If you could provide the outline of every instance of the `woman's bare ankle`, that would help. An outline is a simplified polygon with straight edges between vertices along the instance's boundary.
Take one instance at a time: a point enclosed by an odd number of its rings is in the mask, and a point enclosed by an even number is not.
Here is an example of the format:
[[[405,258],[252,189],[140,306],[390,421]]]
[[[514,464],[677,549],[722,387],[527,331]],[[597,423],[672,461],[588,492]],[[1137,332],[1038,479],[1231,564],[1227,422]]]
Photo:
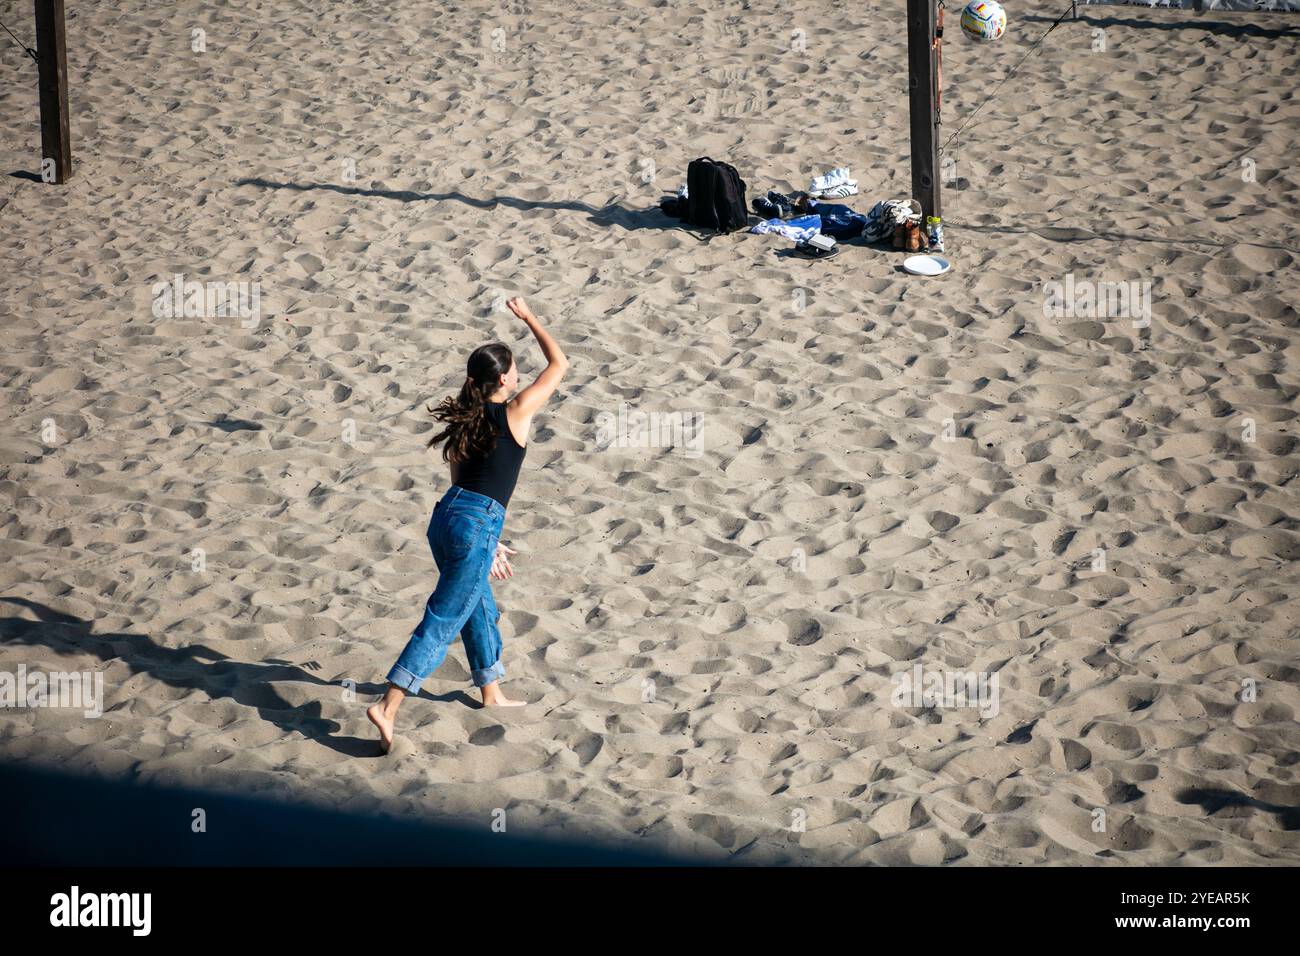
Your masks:
[[[527,702],[514,700],[506,697],[499,687],[499,682],[495,681],[480,688],[484,706],[522,706]]]

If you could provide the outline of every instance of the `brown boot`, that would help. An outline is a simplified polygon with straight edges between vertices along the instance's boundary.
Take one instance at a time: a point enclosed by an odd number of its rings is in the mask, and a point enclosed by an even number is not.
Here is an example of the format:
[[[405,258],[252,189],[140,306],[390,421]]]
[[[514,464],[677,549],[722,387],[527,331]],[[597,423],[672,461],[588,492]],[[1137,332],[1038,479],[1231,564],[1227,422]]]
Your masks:
[[[906,229],[906,251],[913,253],[917,252],[920,247],[920,233],[919,224],[912,222],[908,222]]]

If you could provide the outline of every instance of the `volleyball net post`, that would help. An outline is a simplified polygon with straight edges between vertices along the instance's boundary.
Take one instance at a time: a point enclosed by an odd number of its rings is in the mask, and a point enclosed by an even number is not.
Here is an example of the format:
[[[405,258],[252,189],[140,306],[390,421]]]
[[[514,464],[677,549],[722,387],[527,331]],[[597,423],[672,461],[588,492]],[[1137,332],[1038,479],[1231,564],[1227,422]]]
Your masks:
[[[35,10],[42,154],[41,175],[42,181],[63,184],[72,174],[65,29],[64,0],[35,0]]]
[[[937,25],[937,0],[907,0],[909,97],[912,198],[921,203],[923,217],[941,217],[939,169],[938,105],[938,72],[935,45]]]

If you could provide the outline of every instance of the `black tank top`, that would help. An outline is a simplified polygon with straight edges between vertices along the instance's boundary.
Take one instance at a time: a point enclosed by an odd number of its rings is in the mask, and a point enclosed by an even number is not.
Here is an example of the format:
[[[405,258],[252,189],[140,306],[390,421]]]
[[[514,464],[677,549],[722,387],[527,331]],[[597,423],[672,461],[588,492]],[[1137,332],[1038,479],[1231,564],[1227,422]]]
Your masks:
[[[469,459],[459,464],[455,484],[466,490],[489,496],[506,507],[515,487],[522,462],[526,453],[526,448],[518,444],[509,428],[505,403],[485,403],[487,418],[499,433],[494,446],[487,454]]]

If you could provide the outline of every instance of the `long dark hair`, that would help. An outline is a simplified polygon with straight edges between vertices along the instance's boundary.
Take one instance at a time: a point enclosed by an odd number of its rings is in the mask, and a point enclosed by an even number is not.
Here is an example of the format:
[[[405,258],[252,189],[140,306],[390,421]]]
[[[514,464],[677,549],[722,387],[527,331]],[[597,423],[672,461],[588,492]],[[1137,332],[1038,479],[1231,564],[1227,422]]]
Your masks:
[[[429,409],[437,421],[446,425],[445,429],[431,438],[427,446],[431,447],[445,440],[441,455],[445,461],[459,463],[489,452],[494,444],[498,433],[486,413],[486,403],[491,395],[500,388],[500,377],[509,372],[514,360],[510,348],[503,343],[491,343],[475,349],[468,359],[466,380],[457,397],[446,397],[436,408]]]

